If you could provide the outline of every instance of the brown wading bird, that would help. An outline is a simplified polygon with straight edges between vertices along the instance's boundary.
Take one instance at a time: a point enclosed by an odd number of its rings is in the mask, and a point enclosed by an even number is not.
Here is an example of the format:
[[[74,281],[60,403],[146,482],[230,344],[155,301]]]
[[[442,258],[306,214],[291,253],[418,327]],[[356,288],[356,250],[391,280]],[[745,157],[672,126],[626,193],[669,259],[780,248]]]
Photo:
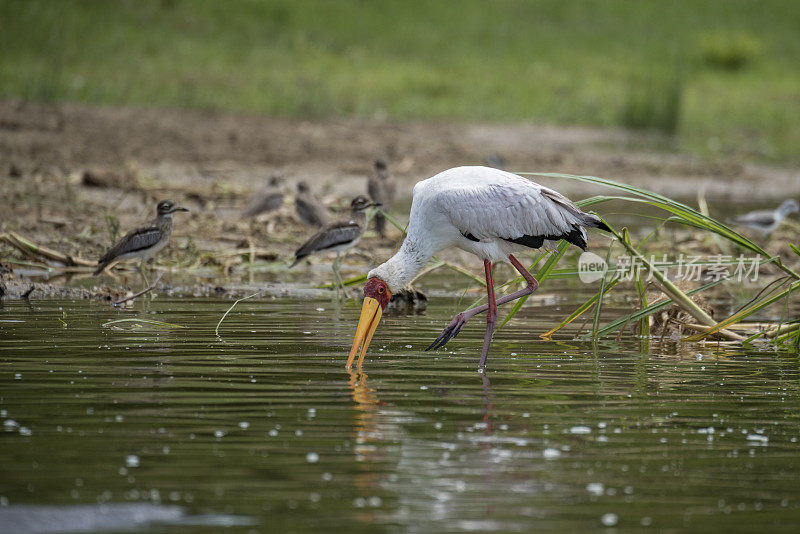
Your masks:
[[[284,193],[281,187],[284,181],[282,177],[278,175],[274,175],[269,178],[268,187],[257,195],[248,205],[242,213],[242,217],[251,218],[263,213],[271,212],[279,208],[283,202]]]
[[[349,218],[329,224],[320,230],[300,247],[295,251],[295,259],[290,268],[294,266],[307,256],[318,253],[335,251],[337,255],[332,267],[338,287],[345,288],[339,272],[339,265],[341,252],[354,247],[360,240],[363,235],[367,220],[367,209],[378,205],[363,195],[359,195],[351,201],[351,213]]]
[[[389,210],[396,194],[396,185],[387,168],[386,162],[379,158],[374,160],[374,168],[373,172],[368,179],[367,186],[369,196],[376,202],[382,205],[382,210]],[[382,213],[375,214],[375,222],[376,230],[381,237],[385,237],[385,229],[386,219]]]
[[[457,314],[440,335],[426,350],[440,348],[459,333],[464,324],[474,315],[488,311],[486,333],[478,369],[484,370],[497,315],[497,306],[533,293],[538,287],[538,282],[514,256],[514,252],[527,249],[554,248],[558,240],[563,239],[585,250],[587,244],[585,228],[594,227],[609,231],[608,226],[597,216],[583,212],[564,196],[523,177],[500,170],[484,167],[457,167],[416,183],[406,237],[399,251],[387,261],[369,272],[364,289],[364,301],[355,336],[346,366],[350,368],[357,353],[361,347],[357,368],[361,366],[369,344],[392,294],[404,288],[439,250],[449,247],[456,247],[476,255],[484,261],[488,303]],[[528,287],[496,299],[494,291],[492,262],[509,261],[527,282]]]
[[[110,263],[130,259],[139,259],[144,262],[165,247],[169,240],[173,229],[173,212],[188,212],[188,209],[176,206],[171,200],[163,200],[157,204],[157,216],[146,224],[129,232],[106,252],[98,261],[98,266],[93,275],[99,275]]]
[[[295,200],[295,207],[298,218],[308,226],[322,227],[328,223],[329,217],[328,211],[320,199],[311,194],[308,184],[303,181],[297,182],[297,194]]]
[[[774,210],[759,210],[736,216],[729,220],[731,223],[746,227],[760,232],[762,237],[766,237],[776,229],[787,216],[800,211],[800,205],[796,199],[786,199],[779,207]]]

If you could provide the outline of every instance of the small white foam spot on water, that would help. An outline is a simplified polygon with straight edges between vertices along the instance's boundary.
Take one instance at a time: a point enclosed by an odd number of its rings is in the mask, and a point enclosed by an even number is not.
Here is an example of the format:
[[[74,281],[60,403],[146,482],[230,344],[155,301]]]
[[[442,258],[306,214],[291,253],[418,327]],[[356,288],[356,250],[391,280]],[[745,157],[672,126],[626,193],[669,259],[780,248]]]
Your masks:
[[[746,436],[746,440],[754,443],[766,445],[769,441],[768,436],[761,435],[757,434],[749,434]]]
[[[598,496],[603,495],[604,491],[604,484],[599,482],[594,482],[586,484],[586,491],[593,495]]]
[[[617,514],[611,513],[605,513],[601,518],[601,523],[607,527],[611,527],[617,525],[619,519]]]
[[[135,455],[136,454],[126,455],[125,462],[127,467],[139,467],[140,463],[140,460],[139,456]]]
[[[319,458],[319,455],[315,452],[310,452],[306,454],[306,461],[309,463],[314,463],[318,462]]]
[[[553,448],[548,448],[544,449],[542,454],[545,459],[552,459],[560,457],[561,453],[562,452],[557,449]]]

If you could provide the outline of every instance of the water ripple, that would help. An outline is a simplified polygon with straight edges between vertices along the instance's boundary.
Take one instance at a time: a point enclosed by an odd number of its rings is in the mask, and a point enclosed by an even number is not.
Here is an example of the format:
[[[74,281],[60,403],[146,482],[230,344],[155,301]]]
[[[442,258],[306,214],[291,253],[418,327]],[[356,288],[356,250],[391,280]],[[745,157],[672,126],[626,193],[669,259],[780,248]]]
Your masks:
[[[0,505],[62,506],[125,503],[177,506],[193,517],[244,517],[295,532],[341,529],[384,532],[583,530],[600,526],[613,514],[617,530],[659,529],[746,530],[765,524],[789,531],[800,519],[800,449],[800,376],[797,359],[786,353],[664,344],[646,348],[633,337],[596,344],[564,338],[554,342],[538,339],[552,313],[545,307],[517,317],[512,325],[496,334],[486,375],[475,372],[484,327],[470,323],[443,351],[423,352],[451,315],[457,300],[436,299],[425,316],[387,317],[376,334],[362,373],[347,373],[343,367],[359,311],[358,304],[272,299],[241,302],[214,336],[214,330],[229,301],[157,299],[143,310],[114,310],[98,303],[70,302],[7,303],[0,310],[0,432],[5,460],[0,466]],[[125,317],[179,324],[179,330],[143,326],[116,330],[101,325]],[[158,527],[163,532],[213,532],[216,526],[186,522]],[[248,532],[252,526],[231,523],[225,531]]]

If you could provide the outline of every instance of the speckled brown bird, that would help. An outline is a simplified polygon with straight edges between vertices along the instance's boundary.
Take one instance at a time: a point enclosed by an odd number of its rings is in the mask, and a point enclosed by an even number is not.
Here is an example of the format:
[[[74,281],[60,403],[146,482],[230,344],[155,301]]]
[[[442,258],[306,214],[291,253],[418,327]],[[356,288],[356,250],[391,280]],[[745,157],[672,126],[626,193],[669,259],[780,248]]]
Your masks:
[[[98,275],[110,264],[118,261],[130,259],[139,259],[143,262],[150,258],[166,246],[170,238],[173,228],[173,213],[178,212],[188,212],[188,209],[177,206],[170,200],[162,200],[157,205],[157,216],[147,223],[129,232],[106,252],[98,261],[98,266],[93,275]]]
[[[320,230],[295,251],[295,259],[291,267],[293,267],[303,259],[311,255],[324,252],[336,252],[337,256],[333,264],[334,275],[339,285],[344,287],[339,272],[339,264],[341,253],[355,246],[360,240],[363,235],[367,218],[367,212],[369,208],[379,205],[365,196],[361,195],[351,201],[350,211],[350,217],[327,225]]]
[[[309,226],[320,227],[325,226],[329,221],[329,213],[322,201],[311,193],[308,184],[303,181],[297,183],[297,192],[295,200],[295,208],[299,219],[305,224]]]
[[[248,218],[252,218],[262,213],[267,213],[278,209],[283,203],[284,194],[282,186],[284,181],[282,177],[278,175],[274,175],[269,178],[268,187],[259,193],[248,205],[242,213],[242,217]]]
[[[379,158],[374,160],[374,167],[373,171],[368,179],[367,186],[368,193],[371,198],[382,206],[382,210],[388,210],[391,206],[396,194],[396,185],[394,180],[388,170],[386,162]],[[375,224],[376,230],[381,237],[385,237],[385,230],[386,220],[383,214],[379,213],[375,215]]]

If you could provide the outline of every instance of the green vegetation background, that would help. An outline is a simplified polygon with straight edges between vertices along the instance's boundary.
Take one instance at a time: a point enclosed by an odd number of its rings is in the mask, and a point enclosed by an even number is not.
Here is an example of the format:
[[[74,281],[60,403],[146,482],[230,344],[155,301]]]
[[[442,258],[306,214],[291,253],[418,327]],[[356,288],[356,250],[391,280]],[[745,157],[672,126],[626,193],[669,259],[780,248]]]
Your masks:
[[[723,0],[463,1],[160,0],[1,0],[0,5],[0,97],[47,101],[170,106],[302,117],[350,115],[399,119],[476,120],[633,127],[664,132],[683,148],[697,153],[741,156],[789,164],[800,164],[800,5],[796,0]]]

